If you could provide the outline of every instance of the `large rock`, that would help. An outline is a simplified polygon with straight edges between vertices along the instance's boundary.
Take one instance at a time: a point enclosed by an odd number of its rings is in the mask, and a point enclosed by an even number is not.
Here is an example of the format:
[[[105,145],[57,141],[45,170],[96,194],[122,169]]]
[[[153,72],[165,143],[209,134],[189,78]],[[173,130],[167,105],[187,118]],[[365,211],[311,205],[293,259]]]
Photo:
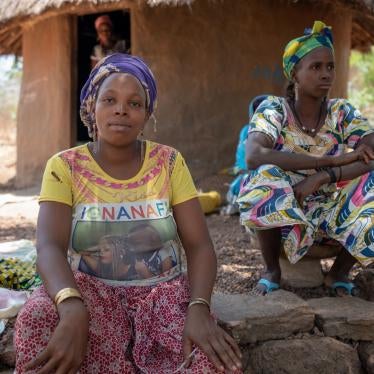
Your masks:
[[[243,344],[252,343],[259,341],[284,338],[296,332],[303,332],[311,330],[314,324],[314,314],[306,302],[292,293],[280,290],[271,293],[266,296],[255,296],[244,294],[226,295],[228,294],[214,294],[212,301],[212,305],[213,311],[217,316],[221,324],[232,332],[233,336]]]
[[[374,344],[372,341],[371,343],[367,342],[361,342],[359,346],[358,351],[362,364],[366,370],[368,374],[374,374]]]
[[[285,284],[295,288],[314,287],[318,287],[322,285],[324,279],[323,277],[321,264],[319,259],[307,258],[305,257],[303,258],[295,264],[291,264],[288,260],[281,257],[280,259],[280,263],[282,274],[282,282]]]
[[[360,289],[360,296],[361,296],[367,300],[372,301],[374,301],[374,269],[365,269],[358,274],[355,279],[355,283]]]
[[[356,350],[351,347],[332,338],[324,337],[322,338],[300,339],[273,341],[268,341],[249,351],[249,360],[247,369],[245,371],[246,374],[316,374],[362,374],[361,364]]]
[[[327,297],[308,300],[308,304],[312,307],[316,315],[316,323],[323,331],[326,336],[335,336],[346,339],[360,340],[369,341],[374,340],[374,303],[355,297],[336,297],[330,298]]]

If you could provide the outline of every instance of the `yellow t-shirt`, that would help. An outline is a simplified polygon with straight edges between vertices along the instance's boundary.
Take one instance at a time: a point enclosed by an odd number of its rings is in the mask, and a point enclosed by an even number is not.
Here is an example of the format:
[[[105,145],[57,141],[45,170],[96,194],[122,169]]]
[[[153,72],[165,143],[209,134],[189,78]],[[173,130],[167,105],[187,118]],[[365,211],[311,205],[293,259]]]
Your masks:
[[[172,212],[172,206],[197,197],[197,192],[189,171],[181,154],[173,148],[153,142],[147,141],[143,165],[137,174],[129,180],[118,180],[108,175],[94,160],[86,144],[62,152],[52,157],[48,162],[44,173],[42,187],[39,201],[54,201],[70,205],[73,209],[71,238],[68,258],[73,270],[79,270],[102,279],[110,284],[131,285],[148,285],[171,279],[181,273],[180,253],[182,249]]]

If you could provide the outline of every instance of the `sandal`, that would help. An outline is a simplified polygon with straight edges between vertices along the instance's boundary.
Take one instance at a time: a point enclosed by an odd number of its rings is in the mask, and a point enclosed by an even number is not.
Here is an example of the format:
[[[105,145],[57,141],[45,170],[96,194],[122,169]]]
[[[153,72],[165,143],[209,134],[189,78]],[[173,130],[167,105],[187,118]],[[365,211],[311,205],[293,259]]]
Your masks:
[[[354,283],[350,282],[336,281],[338,282],[334,282],[330,287],[330,291],[331,289],[332,296],[338,296],[337,291],[339,288],[343,289],[346,291],[346,295],[353,296],[357,296],[358,292],[358,288]]]
[[[280,284],[275,282],[272,282],[264,278],[261,278],[258,282],[258,283],[256,284],[265,286],[264,295],[268,294],[280,288]]]

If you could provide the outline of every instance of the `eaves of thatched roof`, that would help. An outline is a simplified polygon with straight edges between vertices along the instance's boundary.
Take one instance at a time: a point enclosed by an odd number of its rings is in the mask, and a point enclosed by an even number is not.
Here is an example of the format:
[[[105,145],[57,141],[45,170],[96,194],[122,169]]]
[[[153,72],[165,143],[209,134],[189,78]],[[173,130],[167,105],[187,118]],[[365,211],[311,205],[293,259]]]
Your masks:
[[[22,36],[22,31],[24,27],[45,18],[59,14],[81,14],[127,8],[133,5],[144,3],[152,6],[156,6],[161,4],[170,5],[179,5],[188,4],[194,0],[0,0],[0,54],[5,54],[10,53],[21,54]]]
[[[37,22],[42,19],[58,14],[76,14],[80,15],[89,13],[119,9],[130,7],[134,5],[145,4],[150,6],[167,5],[184,5],[193,3],[196,0],[0,0],[0,54],[5,54],[10,53],[21,54],[22,38],[23,28],[28,25]],[[311,3],[315,3],[320,2],[350,9],[352,13],[353,24],[352,31],[352,48],[358,49],[362,51],[367,51],[374,43],[374,0],[287,0],[292,3],[307,1]]]
[[[20,17],[37,16],[49,10],[56,9],[61,9],[69,5],[75,8],[86,5],[97,6],[108,4],[112,4],[124,2],[120,0],[10,0],[0,0],[0,24],[5,23],[10,20]],[[156,6],[161,4],[170,5],[181,5],[190,3],[194,0],[144,0],[144,2],[151,6]],[[135,3],[141,1],[131,0]]]

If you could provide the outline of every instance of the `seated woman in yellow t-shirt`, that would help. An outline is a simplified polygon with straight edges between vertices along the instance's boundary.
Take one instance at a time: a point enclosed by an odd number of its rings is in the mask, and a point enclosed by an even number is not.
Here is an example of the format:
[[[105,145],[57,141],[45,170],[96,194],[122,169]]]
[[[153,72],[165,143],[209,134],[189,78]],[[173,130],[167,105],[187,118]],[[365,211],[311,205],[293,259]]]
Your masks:
[[[40,209],[37,228],[38,269],[44,285],[34,292],[18,316],[15,337],[17,374],[27,371],[94,373],[162,373],[180,371],[192,360],[189,370],[196,373],[240,370],[240,351],[234,340],[216,324],[210,313],[210,300],[216,273],[216,257],[190,173],[181,154],[173,148],[139,138],[155,107],[157,91],[153,74],[145,63],[137,57],[115,53],[101,61],[92,71],[82,91],[80,112],[83,123],[87,126],[93,142],[61,152],[50,159],[45,170],[40,197]],[[87,248],[98,246],[106,236],[128,236],[136,225],[143,230],[144,240],[152,244],[149,225],[155,229],[165,245],[173,244],[174,260],[166,266],[159,264],[149,277],[133,277],[128,273],[104,272],[95,277],[79,266],[82,259],[87,261]],[[188,278],[181,272],[181,252],[184,248],[187,255]],[[112,258],[119,265],[128,260]],[[119,253],[126,254],[125,243]],[[160,248],[155,246],[152,254],[157,254]]]

